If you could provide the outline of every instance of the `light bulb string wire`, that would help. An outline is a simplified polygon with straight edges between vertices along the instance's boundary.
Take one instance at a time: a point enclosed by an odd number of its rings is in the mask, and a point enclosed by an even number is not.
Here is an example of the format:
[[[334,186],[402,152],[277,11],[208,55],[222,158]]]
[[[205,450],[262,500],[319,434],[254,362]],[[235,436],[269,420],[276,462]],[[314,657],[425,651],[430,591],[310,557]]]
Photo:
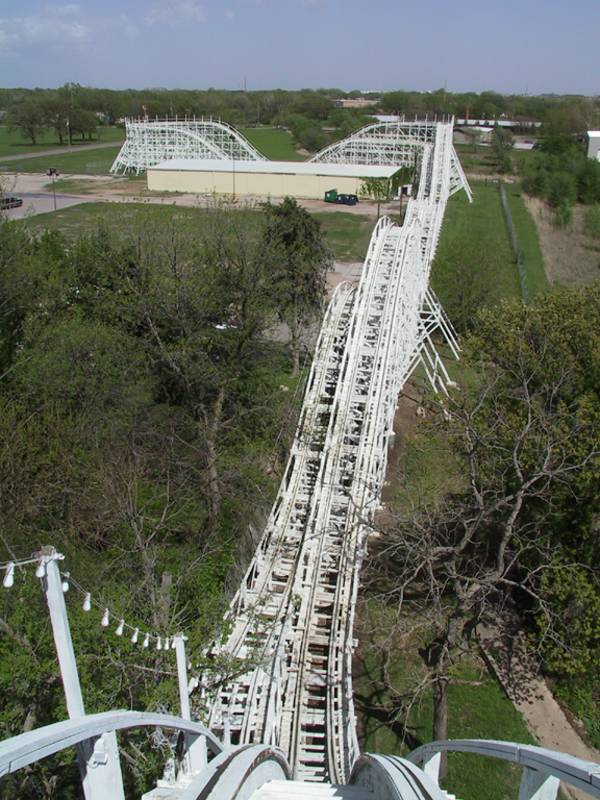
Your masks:
[[[113,620],[117,620],[117,628],[122,627],[123,631],[127,630],[134,634],[137,630],[139,638],[143,640],[147,635],[150,642],[156,642],[160,639],[162,644],[166,640],[173,642],[174,636],[163,636],[147,630],[146,626],[140,625],[141,626],[132,625],[125,621],[124,617],[117,613],[108,605],[96,599],[93,594],[86,589],[67,572],[61,572],[61,578],[72,586],[85,598],[89,598],[90,604],[105,614],[108,610],[109,618]]]
[[[108,615],[107,624],[102,627],[108,627],[108,619],[117,620],[116,630],[120,630],[119,636],[126,630],[136,637],[134,644],[140,639],[145,649],[152,642],[156,643],[161,649],[174,649],[174,642],[177,637],[184,634],[180,631],[175,635],[164,636],[148,630],[144,625],[136,626],[129,623],[109,606],[96,599],[92,593],[86,589],[73,577],[69,571],[60,571],[61,582],[68,587],[66,591],[72,586],[83,596],[91,608],[92,606],[103,612],[103,616]],[[12,559],[0,562],[0,572],[13,573],[18,569],[33,565],[39,568],[50,561],[60,561],[64,559],[63,554],[56,553],[49,555],[36,553],[28,557]]]

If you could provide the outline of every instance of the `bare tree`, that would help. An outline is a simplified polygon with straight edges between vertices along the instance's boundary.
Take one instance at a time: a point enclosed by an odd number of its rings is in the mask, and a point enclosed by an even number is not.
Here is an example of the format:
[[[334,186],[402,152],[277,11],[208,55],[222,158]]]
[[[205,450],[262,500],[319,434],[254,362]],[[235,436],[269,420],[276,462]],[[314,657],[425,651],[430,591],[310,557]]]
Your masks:
[[[465,489],[447,494],[436,504],[401,510],[386,523],[374,558],[371,586],[395,608],[395,635],[420,641],[419,655],[427,669],[423,680],[408,693],[388,687],[398,708],[409,709],[416,697],[428,688],[433,694],[433,739],[448,738],[448,690],[453,666],[474,646],[478,624],[497,618],[508,603],[524,618],[535,618],[545,638],[559,637],[556,626],[558,610],[546,599],[542,586],[547,573],[556,569],[551,537],[543,534],[567,491],[575,495],[574,477],[600,452],[597,435],[590,436],[589,425],[563,398],[563,387],[570,381],[572,368],[566,362],[554,371],[552,384],[540,385],[527,359],[515,361],[508,381],[503,372],[488,370],[477,392],[470,399],[451,399],[447,405],[432,403],[433,428],[448,435],[466,470]]]

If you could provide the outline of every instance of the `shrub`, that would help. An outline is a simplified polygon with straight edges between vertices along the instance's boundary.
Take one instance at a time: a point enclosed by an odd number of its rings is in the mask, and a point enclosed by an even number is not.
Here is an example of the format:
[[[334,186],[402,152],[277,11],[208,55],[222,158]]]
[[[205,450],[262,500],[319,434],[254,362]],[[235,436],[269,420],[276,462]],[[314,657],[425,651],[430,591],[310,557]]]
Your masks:
[[[566,201],[562,201],[555,209],[553,217],[553,224],[558,227],[564,227],[571,223],[572,217],[572,205]]]
[[[547,192],[546,197],[549,203],[552,207],[557,209],[561,206],[566,205],[571,205],[575,202],[577,195],[576,181],[574,176],[566,172],[556,172],[548,175]]]
[[[584,232],[589,236],[600,239],[600,205],[595,205],[586,210],[584,218]]]

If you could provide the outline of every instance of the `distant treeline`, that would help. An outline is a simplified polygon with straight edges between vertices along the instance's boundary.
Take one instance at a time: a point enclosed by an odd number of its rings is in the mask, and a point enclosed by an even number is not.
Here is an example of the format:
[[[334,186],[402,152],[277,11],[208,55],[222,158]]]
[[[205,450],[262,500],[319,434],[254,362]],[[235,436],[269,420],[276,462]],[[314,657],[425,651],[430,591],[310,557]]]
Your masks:
[[[90,88],[71,83],[60,89],[0,89],[0,110],[7,110],[24,101],[33,100],[47,101],[65,90],[80,109],[100,114],[106,124],[114,124],[124,117],[145,115],[214,116],[238,125],[285,124],[290,115],[300,115],[322,125],[336,108],[334,100],[360,98],[377,101],[375,106],[365,109],[347,109],[355,115],[365,112],[399,113],[408,115],[449,114],[461,117],[497,119],[503,116],[519,120],[535,119],[544,123],[557,132],[570,133],[580,132],[600,122],[600,99],[581,96],[555,95],[529,96],[500,94],[492,91],[460,93],[452,93],[442,89],[431,92],[395,91],[384,93],[380,96],[374,93],[362,94],[357,90],[348,92],[335,88],[291,91],[279,89],[258,91],[230,91],[218,89],[197,90],[163,89],[159,88],[116,90]]]

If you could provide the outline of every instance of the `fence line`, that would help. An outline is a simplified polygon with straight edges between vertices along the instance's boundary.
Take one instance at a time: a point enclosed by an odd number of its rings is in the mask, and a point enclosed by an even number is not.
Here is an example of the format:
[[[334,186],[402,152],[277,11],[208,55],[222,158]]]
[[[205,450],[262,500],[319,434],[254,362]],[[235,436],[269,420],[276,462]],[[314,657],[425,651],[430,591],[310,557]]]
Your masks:
[[[523,254],[519,246],[518,240],[507,197],[505,187],[503,181],[498,182],[501,203],[504,217],[510,240],[515,262],[518,270],[522,299],[528,301],[529,295],[525,271]]]

